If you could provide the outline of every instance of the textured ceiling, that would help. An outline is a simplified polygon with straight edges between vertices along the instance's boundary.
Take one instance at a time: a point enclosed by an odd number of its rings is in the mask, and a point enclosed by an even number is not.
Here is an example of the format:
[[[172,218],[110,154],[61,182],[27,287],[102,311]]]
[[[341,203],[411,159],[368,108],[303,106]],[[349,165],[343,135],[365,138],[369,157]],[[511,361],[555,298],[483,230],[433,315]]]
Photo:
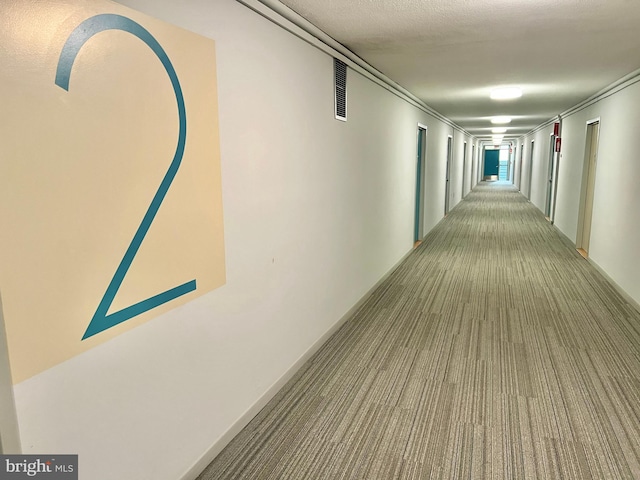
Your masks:
[[[640,67],[640,0],[280,0],[286,5],[432,107],[474,135],[482,136],[490,133],[489,117],[500,114],[514,116],[506,137],[525,133]],[[491,88],[500,85],[520,86],[524,96],[516,100],[499,102],[488,98]]]

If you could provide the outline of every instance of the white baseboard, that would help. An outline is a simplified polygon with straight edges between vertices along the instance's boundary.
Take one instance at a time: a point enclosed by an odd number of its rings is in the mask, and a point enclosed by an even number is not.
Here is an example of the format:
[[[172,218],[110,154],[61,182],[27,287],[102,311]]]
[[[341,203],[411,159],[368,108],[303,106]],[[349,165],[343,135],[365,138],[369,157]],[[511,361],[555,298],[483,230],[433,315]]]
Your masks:
[[[591,259],[587,257],[587,261],[600,273],[625,301],[639,312],[640,312],[640,304],[632,297],[619,285],[595,262]]]
[[[181,480],[195,480],[215,458],[231,441],[267,404],[301,368],[329,339],[348,319],[352,317],[374,292],[413,251],[412,248],[344,315],[315,342],[255,403],[220,437],[210,447],[197,462],[193,464],[181,478]]]
[[[628,304],[640,312],[640,303],[632,297],[598,264],[590,258],[587,258],[588,263],[595,268],[616,291]],[[576,249],[577,248],[574,242],[561,231],[558,227],[554,225],[555,230],[560,234],[565,242],[575,250],[576,255],[580,256]]]

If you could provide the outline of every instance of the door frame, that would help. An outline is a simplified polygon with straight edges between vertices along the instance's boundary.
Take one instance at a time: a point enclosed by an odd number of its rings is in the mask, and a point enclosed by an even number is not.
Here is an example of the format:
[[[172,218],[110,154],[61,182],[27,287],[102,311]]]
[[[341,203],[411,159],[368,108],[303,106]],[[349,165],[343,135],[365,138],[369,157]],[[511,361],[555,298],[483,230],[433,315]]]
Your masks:
[[[532,194],[532,190],[533,182],[532,184],[533,164],[533,159],[535,143],[535,140],[531,140],[530,144],[529,161],[529,167],[528,165],[529,175],[528,182],[529,186],[528,191],[528,195],[527,197],[530,202],[531,200]]]
[[[581,254],[586,258],[588,257],[592,228],[593,207],[595,203],[595,189],[597,174],[599,143],[601,124],[600,117],[586,121],[585,140],[585,144],[580,201],[576,239],[576,247]],[[595,132],[595,145],[594,144],[594,130]],[[591,162],[592,155],[595,159]],[[591,151],[595,147],[595,152]]]
[[[419,123],[418,122],[416,134],[416,183],[415,200],[414,223],[414,246],[417,246],[424,236],[424,227],[423,223],[424,209],[424,201],[425,195],[424,188],[427,138],[427,126]]]
[[[461,199],[464,199],[465,195],[466,180],[467,160],[467,141],[463,141],[463,151],[462,172],[462,182]]]
[[[446,164],[445,171],[446,169],[445,195],[444,216],[447,216],[449,212],[450,200],[450,182],[451,166],[453,155],[453,135],[447,135],[447,153]]]
[[[555,141],[556,137],[553,132],[550,135],[550,143],[548,159],[547,180],[547,190],[545,204],[545,209],[544,213],[546,218],[550,221],[552,220],[552,210],[553,194],[554,174],[555,152]]]
[[[554,146],[555,160],[553,176],[553,194],[551,216],[551,223],[554,224],[555,220],[556,209],[557,203],[557,196],[559,180],[559,173],[560,161],[562,157],[561,148],[558,149],[561,151],[555,152],[555,144]],[[558,116],[559,124],[558,134],[555,139],[562,137],[562,118]]]
[[[486,150],[486,143],[482,144],[482,148],[478,162],[479,166],[478,176],[478,180],[479,182],[484,181],[485,156]]]
[[[523,166],[524,146],[524,142],[519,145],[519,157],[518,164],[519,162],[518,175],[518,182],[517,186],[519,191],[522,192],[522,172]]]
[[[474,185],[474,181],[473,179],[477,177],[474,174],[477,168],[476,151],[476,142],[472,142],[471,161],[471,177],[470,192],[474,188],[477,183],[476,181]]]

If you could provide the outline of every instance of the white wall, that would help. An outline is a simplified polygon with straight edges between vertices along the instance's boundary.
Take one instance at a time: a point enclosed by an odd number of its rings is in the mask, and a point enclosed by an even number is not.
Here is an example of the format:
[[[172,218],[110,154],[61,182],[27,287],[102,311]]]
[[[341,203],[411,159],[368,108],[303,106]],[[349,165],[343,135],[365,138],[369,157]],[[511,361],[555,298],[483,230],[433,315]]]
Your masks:
[[[453,147],[452,164],[450,178],[450,210],[454,208],[462,199],[463,195],[462,189],[463,171],[463,155],[465,135],[457,131],[453,131]]]
[[[545,210],[547,195],[547,179],[549,164],[549,159],[550,137],[553,130],[553,124],[538,130],[535,134],[526,136],[523,164],[523,185],[525,190],[522,192],[529,196],[531,202],[541,211]],[[533,167],[530,171],[531,153],[531,141],[534,140],[533,163]],[[531,182],[528,180],[531,173]]]
[[[471,188],[473,165],[471,152],[472,140],[465,134],[457,130],[453,130],[453,161],[451,175],[450,209],[454,208],[469,192]],[[466,164],[464,159],[465,146],[466,141]]]
[[[473,140],[468,143],[468,159],[469,167],[468,165],[469,172],[468,170],[469,179],[467,185],[468,189],[465,193],[465,195],[469,193],[477,184],[477,156],[478,144],[477,140]]]
[[[480,181],[482,173],[482,158],[483,153],[482,148],[482,143],[476,139],[475,143],[476,145],[474,157],[474,177],[473,175],[474,182],[474,186],[478,184]]]
[[[425,234],[441,221],[444,215],[446,184],[447,137],[453,134],[453,129],[449,126],[443,123],[430,118],[426,117],[425,121],[429,126],[427,134],[427,145],[425,195],[424,226],[424,230]],[[452,173],[454,170],[454,166],[455,162],[452,162]],[[453,208],[453,204],[451,202],[448,207]]]
[[[640,190],[637,184],[640,177],[640,151],[634,141],[640,128],[640,112],[637,107],[640,102],[640,83],[634,83],[614,93],[610,92],[594,103],[562,118],[562,150],[560,156],[555,226],[572,241],[576,241],[583,173],[587,126],[587,121],[600,118],[600,132],[589,255],[590,260],[603,270],[633,301],[640,304],[640,277],[637,272],[637,267],[640,263],[640,208]],[[547,158],[539,158],[538,153],[548,157],[548,139],[552,130],[552,125],[525,139],[525,161],[528,157],[527,148],[531,139],[535,137],[537,153],[534,158],[532,201],[540,210],[544,210],[546,190],[544,180],[547,170]]]
[[[601,268],[627,293],[636,301],[640,303],[640,280],[636,266],[640,264],[640,208],[640,190],[637,183],[640,178],[640,160],[637,145],[634,140],[640,127],[640,113],[637,108],[640,101],[640,83],[636,83],[564,119],[562,128],[563,146],[563,155],[560,165],[560,184],[556,220],[556,224],[571,240],[576,241],[579,207],[586,138],[586,123],[590,120],[600,117],[600,132],[589,257]]]
[[[416,163],[416,130],[418,122],[427,125],[424,231],[429,231],[443,218],[447,137],[453,128],[425,113],[350,69],[348,73],[348,123],[333,119],[333,59],[233,0],[188,0],[181,2],[149,0],[124,0],[120,3],[216,40],[227,277],[226,285],[77,357],[17,385],[15,393],[24,453],[62,452],[79,454],[82,480],[133,479],[173,480],[192,476],[257,412],[306,356],[359,300],[412,249]],[[456,133],[456,145],[466,137]]]
[[[514,160],[513,179],[513,183],[521,192],[521,186],[520,175],[521,169],[520,154],[520,150],[522,143],[522,138],[518,138],[514,143],[514,155],[515,153]]]

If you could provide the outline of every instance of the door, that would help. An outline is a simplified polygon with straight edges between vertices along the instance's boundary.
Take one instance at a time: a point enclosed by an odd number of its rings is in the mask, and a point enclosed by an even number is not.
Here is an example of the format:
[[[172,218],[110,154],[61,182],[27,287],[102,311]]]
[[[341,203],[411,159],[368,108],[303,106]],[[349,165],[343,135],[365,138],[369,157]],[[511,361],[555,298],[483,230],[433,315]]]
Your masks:
[[[422,180],[424,168],[424,161],[426,146],[426,129],[422,127],[418,127],[417,138],[417,156],[416,179],[415,207],[414,228],[414,245],[421,241],[423,234],[422,230],[423,204],[424,199],[423,184]]]
[[[518,187],[519,191],[522,191],[522,174],[523,162],[524,144],[520,145],[519,163],[518,174]]]
[[[554,159],[555,155],[555,135],[552,134],[550,137],[550,142],[548,162],[547,181],[547,188],[545,208],[545,215],[550,221],[551,217],[551,213],[553,192]]]
[[[532,178],[533,168],[534,142],[532,139],[531,143],[530,156],[529,164],[528,191],[528,200],[531,201],[532,187]]]
[[[444,213],[446,217],[449,211],[450,181],[450,173],[452,154],[452,137],[448,135],[447,146],[446,173],[445,198],[445,209]]]
[[[463,154],[462,175],[462,181],[461,198],[464,198],[465,194],[465,187],[466,173],[467,167],[466,163],[467,163],[466,159],[467,147],[467,142],[464,142],[463,150]]]
[[[499,174],[500,160],[500,150],[485,150],[484,159],[484,180],[497,179]]]
[[[472,153],[471,157],[472,165],[472,185],[470,186],[471,190],[475,185],[473,179],[478,177],[477,176],[476,170],[477,172],[477,162],[475,154],[475,144],[473,144],[472,147]],[[477,185],[477,180],[476,183]]]
[[[583,190],[580,220],[578,225],[577,246],[581,254],[586,257],[589,251],[593,209],[598,146],[599,134],[599,121],[587,124],[587,132],[585,150],[585,166],[583,176]]]

